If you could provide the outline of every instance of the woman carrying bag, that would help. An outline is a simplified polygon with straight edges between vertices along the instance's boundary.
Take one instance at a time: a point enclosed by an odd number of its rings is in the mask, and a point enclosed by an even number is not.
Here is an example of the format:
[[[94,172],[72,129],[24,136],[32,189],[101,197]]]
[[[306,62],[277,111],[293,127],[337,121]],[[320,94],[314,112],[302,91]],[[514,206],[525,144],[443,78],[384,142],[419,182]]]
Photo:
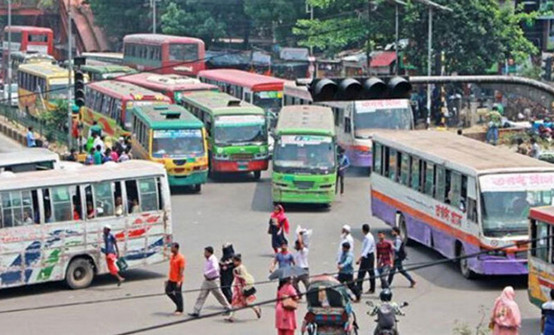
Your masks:
[[[278,335],[293,335],[297,326],[296,316],[297,302],[299,298],[295,289],[292,284],[291,278],[283,278],[281,281],[277,295],[277,299],[275,311],[275,326],[278,332]]]
[[[271,214],[269,224],[268,232],[272,237],[272,246],[274,253],[278,253],[281,246],[283,242],[288,242],[285,235],[289,233],[289,225],[288,218],[286,217],[284,209],[282,205],[275,205],[274,210]]]
[[[233,309],[240,308],[244,308],[255,302],[256,298],[255,296],[256,290],[254,287],[254,278],[248,272],[246,268],[242,263],[242,256],[239,254],[233,256],[234,269],[233,270],[234,279],[232,287],[233,289],[232,305]],[[259,306],[251,307],[255,313],[258,319],[261,318],[261,310]],[[231,312],[229,317],[226,320],[230,322],[235,322],[234,312]]]

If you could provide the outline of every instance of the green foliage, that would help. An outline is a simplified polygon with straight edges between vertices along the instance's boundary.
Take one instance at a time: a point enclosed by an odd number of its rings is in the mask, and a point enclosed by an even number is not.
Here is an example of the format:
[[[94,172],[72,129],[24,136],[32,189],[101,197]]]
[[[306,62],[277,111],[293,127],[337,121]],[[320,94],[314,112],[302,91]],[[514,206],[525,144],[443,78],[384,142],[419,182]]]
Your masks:
[[[113,39],[121,41],[124,35],[140,32],[148,32],[151,28],[151,11],[149,5],[149,1],[141,0],[93,0],[89,2],[94,15],[95,23],[105,29],[106,33]]]
[[[60,136],[58,136],[60,132],[67,132],[68,116],[68,103],[66,99],[57,99],[52,103],[57,106],[55,109],[42,112],[39,116],[39,120],[43,122],[44,128],[44,135],[48,141],[53,141]]]

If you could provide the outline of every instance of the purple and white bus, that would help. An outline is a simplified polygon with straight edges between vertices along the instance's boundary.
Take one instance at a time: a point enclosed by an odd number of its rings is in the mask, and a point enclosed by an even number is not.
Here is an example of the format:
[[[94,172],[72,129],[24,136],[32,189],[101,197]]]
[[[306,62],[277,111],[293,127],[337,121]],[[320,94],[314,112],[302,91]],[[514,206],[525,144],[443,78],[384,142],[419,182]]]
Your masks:
[[[390,225],[399,227],[405,239],[414,240],[432,248],[449,258],[471,254],[487,250],[492,251],[473,258],[461,260],[458,267],[465,278],[473,278],[476,274],[489,275],[504,275],[527,274],[527,247],[524,241],[528,239],[528,216],[530,208],[554,204],[554,165],[446,131],[380,131],[373,136],[373,172],[371,176],[371,213]],[[498,251],[492,249],[514,244],[521,246]]]

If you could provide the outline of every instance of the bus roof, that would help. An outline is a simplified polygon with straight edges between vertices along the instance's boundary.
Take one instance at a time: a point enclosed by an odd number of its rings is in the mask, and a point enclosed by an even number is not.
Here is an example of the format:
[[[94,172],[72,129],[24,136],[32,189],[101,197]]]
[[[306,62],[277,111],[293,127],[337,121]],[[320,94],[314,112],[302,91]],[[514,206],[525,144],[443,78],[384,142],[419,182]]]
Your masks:
[[[529,218],[536,219],[546,223],[554,225],[554,206],[545,206],[543,207],[530,208]]]
[[[20,51],[16,51],[11,53],[12,60],[13,59],[22,59],[26,60],[31,59],[38,59],[46,61],[50,61],[54,62],[56,61],[54,57],[50,55],[45,54],[36,52],[31,52],[27,51],[27,52]]]
[[[159,34],[131,34],[125,36],[123,40],[125,44],[126,43],[138,42],[155,44],[170,43],[194,43],[204,45],[204,43],[201,39],[190,37],[177,36],[173,35]]]
[[[59,155],[45,148],[32,148],[30,149],[24,149],[16,151],[10,152],[0,153],[0,168],[7,166],[25,164],[32,163],[40,161],[59,161]]]
[[[197,79],[189,77],[172,74],[156,74],[147,72],[143,72],[118,78],[117,80],[126,82],[158,91],[197,91],[212,90],[217,91],[218,87],[217,86],[201,82]]]
[[[46,187],[58,185],[73,184],[79,184],[112,180],[145,177],[155,175],[165,175],[165,169],[163,165],[152,162],[140,160],[131,160],[120,163],[109,162],[102,165],[90,166],[84,166],[75,168],[23,173],[18,174],[6,173],[0,174],[0,192],[17,189],[25,189],[35,187]]]
[[[186,109],[179,105],[171,104],[157,105],[136,106],[133,108],[133,112],[153,129],[180,129],[191,128],[200,129],[203,127],[203,123],[194,116]]]
[[[494,146],[485,143],[465,136],[461,136],[448,131],[429,130],[397,131],[375,130],[373,139],[383,144],[405,152],[413,153],[448,166],[454,166],[461,170],[471,170],[477,175],[496,172],[527,171],[554,171],[554,165],[524,155],[518,154],[508,149]]]
[[[19,72],[25,72],[33,74],[39,76],[63,76],[67,77],[68,72],[69,70],[61,67],[57,65],[44,62],[46,63],[39,63],[21,64],[18,69]]]
[[[99,73],[103,74],[116,73],[121,73],[125,74],[129,73],[134,73],[138,72],[134,69],[127,66],[119,65],[84,65],[79,68],[83,71],[88,72]]]
[[[123,53],[111,52],[85,52],[80,55],[86,58],[111,58],[116,59],[123,60]]]
[[[216,69],[214,70],[206,70],[198,72],[198,77],[217,81],[226,82],[235,85],[246,87],[253,91],[274,90],[283,90],[285,80],[272,77],[234,69]]]
[[[285,82],[284,89],[284,94],[287,95],[305,100],[306,101],[313,101],[311,95],[308,90],[307,86],[301,86],[297,85],[295,81],[286,80]]]
[[[284,106],[280,112],[276,130],[276,135],[283,135],[306,134],[316,135],[335,136],[333,111],[328,107],[303,105]]]
[[[127,97],[133,100],[141,100],[147,98],[144,100],[150,100],[154,99],[157,100],[170,102],[169,98],[157,92],[152,91],[135,85],[123,82],[112,80],[105,80],[101,81],[93,82],[86,86],[112,96],[123,97]]]
[[[53,30],[49,28],[44,27],[30,26],[16,26],[12,25],[10,29],[10,26],[6,26],[4,27],[4,31],[6,32],[11,30],[13,32],[22,32],[27,31],[27,32],[31,31],[35,33],[53,33]]]
[[[202,91],[200,92],[192,92],[183,96],[183,99],[201,108],[205,108],[216,114],[252,114],[265,115],[263,109],[236,98],[225,93],[210,91]]]

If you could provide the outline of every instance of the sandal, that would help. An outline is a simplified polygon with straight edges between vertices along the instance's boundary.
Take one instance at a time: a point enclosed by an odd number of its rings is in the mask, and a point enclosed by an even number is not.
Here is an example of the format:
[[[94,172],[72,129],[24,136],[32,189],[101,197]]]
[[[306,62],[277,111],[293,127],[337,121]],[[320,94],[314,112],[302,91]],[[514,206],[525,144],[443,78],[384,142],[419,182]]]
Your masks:
[[[255,313],[258,319],[260,319],[262,315],[262,311],[260,307],[256,307],[258,308],[254,308]]]

